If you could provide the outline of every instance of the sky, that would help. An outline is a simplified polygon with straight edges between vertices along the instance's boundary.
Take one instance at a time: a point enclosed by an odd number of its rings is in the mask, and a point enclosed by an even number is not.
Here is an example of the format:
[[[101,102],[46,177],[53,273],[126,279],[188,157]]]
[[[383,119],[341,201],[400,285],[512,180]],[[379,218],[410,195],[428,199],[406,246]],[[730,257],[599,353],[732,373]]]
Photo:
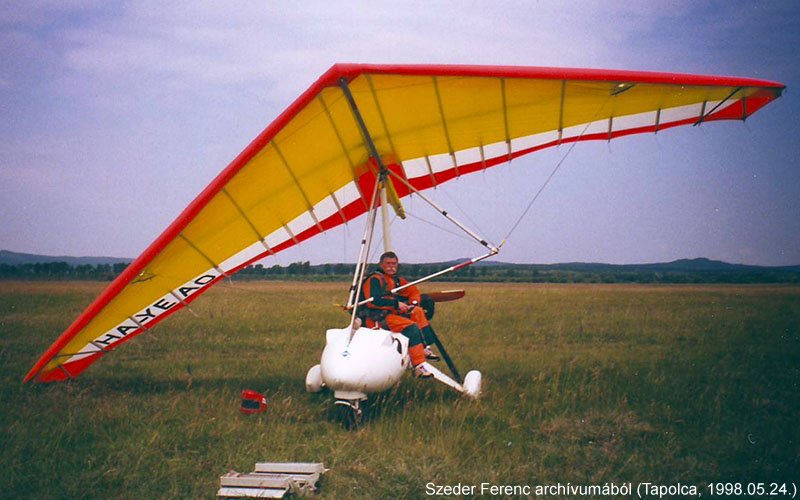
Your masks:
[[[491,1],[362,2],[182,1],[0,1],[0,234],[0,249],[49,255],[137,257],[230,161],[320,75],[336,62],[519,65],[664,71],[753,77],[786,83],[785,95],[744,122],[721,122],[539,152],[485,172],[463,177],[429,193],[434,200],[495,244],[503,240],[552,170],[561,166],[494,260],[536,263],[577,262],[642,263],[701,257],[757,265],[800,265],[800,106],[795,89],[800,79],[800,3],[792,1]],[[429,262],[481,255],[484,249],[454,233],[417,199],[405,203],[413,219],[392,222],[392,240],[403,262]],[[363,217],[267,260],[264,264],[354,262],[364,223]]]

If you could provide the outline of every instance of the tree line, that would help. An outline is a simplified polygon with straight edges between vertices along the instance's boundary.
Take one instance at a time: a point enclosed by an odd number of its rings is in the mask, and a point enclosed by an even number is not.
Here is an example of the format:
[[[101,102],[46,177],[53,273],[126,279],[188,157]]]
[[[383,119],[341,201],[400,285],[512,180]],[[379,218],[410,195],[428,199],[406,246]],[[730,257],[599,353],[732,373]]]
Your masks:
[[[73,265],[66,262],[48,262],[42,263],[9,264],[0,263],[0,279],[39,280],[86,280],[109,281],[113,279],[127,267],[127,263],[103,264],[85,264]]]
[[[473,265],[441,277],[438,281],[461,282],[578,283],[721,283],[741,284],[754,283],[800,283],[800,269],[766,268],[742,270],[654,270],[638,268],[631,269],[624,266],[561,265],[501,264]],[[73,265],[66,262],[48,262],[50,263],[0,264],[0,280],[72,280],[111,281],[127,267],[126,263]],[[276,264],[269,266],[258,264],[248,266],[237,273],[234,279],[249,280],[345,281],[350,281],[355,268],[354,264],[330,264],[312,265],[306,261],[292,263],[286,266]],[[433,274],[452,264],[406,264],[401,265],[400,274],[410,280]]]

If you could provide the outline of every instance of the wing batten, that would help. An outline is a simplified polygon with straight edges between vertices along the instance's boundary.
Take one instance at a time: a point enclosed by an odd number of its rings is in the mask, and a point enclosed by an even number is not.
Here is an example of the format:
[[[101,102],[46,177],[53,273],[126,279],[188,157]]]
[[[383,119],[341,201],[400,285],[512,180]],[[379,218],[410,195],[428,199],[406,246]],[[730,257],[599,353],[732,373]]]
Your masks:
[[[742,107],[742,115],[741,119],[744,123],[746,120],[748,116],[747,111],[747,96],[743,96],[741,101]]]
[[[435,76],[432,77],[433,85],[437,106],[447,148],[447,152],[451,159],[453,167],[456,172],[456,176],[459,176],[458,170],[458,166],[455,159],[454,152],[446,117],[441,95],[441,91],[438,84],[438,80]]]
[[[511,140],[511,136],[509,124],[508,109],[506,86],[506,78],[500,78],[501,94],[501,107],[503,115],[504,135],[504,141],[507,147],[508,161],[511,161],[512,157]]]
[[[253,222],[247,215],[242,208],[233,197],[228,190],[223,188],[221,191],[229,200],[234,207],[242,218],[248,225],[251,229],[253,233],[257,238],[264,246],[267,251],[270,252],[270,247],[264,242],[265,236],[263,236]]]
[[[332,129],[335,135],[344,155],[348,162],[355,178],[356,175],[356,165],[350,155],[350,153],[344,142],[342,135],[334,120],[331,112],[321,93],[318,97],[321,104],[325,112]]]
[[[392,156],[396,158],[397,154],[395,146],[392,139],[392,135],[389,130],[384,113],[382,108],[370,74],[366,74],[365,77],[377,111],[387,141],[389,145],[389,149]]]
[[[566,93],[566,80],[562,80],[561,85],[561,91],[559,111],[558,130],[558,139],[560,143],[563,135],[564,123],[564,112]]]
[[[129,316],[129,318],[137,327],[142,329],[145,330],[148,328],[143,324],[141,323],[132,316]]]
[[[64,374],[67,379],[72,379],[74,378],[66,368],[64,365],[59,365],[59,367],[58,367],[63,374]]]
[[[711,115],[721,106],[744,88],[742,87],[737,87],[727,96],[723,100],[718,103],[707,113],[705,111],[706,101],[703,102],[703,107],[700,117],[694,125],[698,125],[702,123],[707,117]],[[743,103],[746,98],[747,97],[743,95],[742,99]],[[746,112],[744,117],[743,115],[742,121],[746,118]]]
[[[336,208],[337,212],[341,218],[343,224],[347,224],[348,221],[344,213],[341,205],[334,192],[330,192],[330,196]]]
[[[218,264],[213,260],[195,244],[181,232],[177,236],[181,239],[199,255],[204,259],[220,274],[227,277],[226,273],[222,270]]]
[[[437,184],[429,156],[425,155],[424,158],[425,165],[427,168],[428,173],[430,177],[432,187],[436,187],[438,185]]]
[[[279,162],[284,166],[295,186],[305,202],[308,212],[322,232],[322,228],[320,225],[309,198],[302,185],[299,181],[294,171],[289,164],[274,140],[270,143],[281,161]]]
[[[112,351],[107,347],[97,343],[96,341],[91,341],[90,344],[95,346],[98,350],[94,352],[89,352],[90,355],[94,354],[98,354]]]

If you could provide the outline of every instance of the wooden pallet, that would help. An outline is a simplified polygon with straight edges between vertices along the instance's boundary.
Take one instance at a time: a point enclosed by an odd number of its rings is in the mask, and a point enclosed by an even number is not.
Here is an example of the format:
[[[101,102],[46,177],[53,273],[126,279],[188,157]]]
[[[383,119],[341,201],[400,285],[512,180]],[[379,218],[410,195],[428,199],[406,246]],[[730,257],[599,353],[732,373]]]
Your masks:
[[[315,493],[318,487],[317,483],[326,470],[322,463],[260,463],[255,464],[255,470],[251,473],[240,473],[232,471],[220,477],[220,488],[217,493],[217,497],[230,498],[282,498],[289,493],[301,496]]]

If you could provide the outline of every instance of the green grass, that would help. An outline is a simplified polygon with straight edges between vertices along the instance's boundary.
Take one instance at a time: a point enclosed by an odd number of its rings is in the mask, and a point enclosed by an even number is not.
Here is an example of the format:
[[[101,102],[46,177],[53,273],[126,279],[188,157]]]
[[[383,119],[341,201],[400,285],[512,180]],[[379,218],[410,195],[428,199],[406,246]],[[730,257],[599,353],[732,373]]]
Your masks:
[[[331,469],[322,480],[324,497],[424,497],[426,483],[451,484],[520,484],[634,482],[706,484],[711,481],[800,481],[800,396],[800,286],[467,285],[467,298],[438,306],[434,323],[462,372],[478,368],[484,375],[484,398],[474,403],[435,383],[406,379],[396,388],[373,401],[371,421],[357,432],[346,432],[331,418],[329,394],[305,394],[303,383],[307,369],[319,360],[326,328],[344,326],[348,318],[330,304],[343,300],[348,285],[320,283],[240,283],[218,286],[191,306],[97,363],[73,383],[21,386],[21,379],[40,354],[103,288],[97,283],[0,283],[0,497],[18,498],[213,498],[221,475],[230,470],[249,472],[257,461],[321,461]],[[239,394],[244,387],[267,392],[267,413],[248,417],[238,412]]]

